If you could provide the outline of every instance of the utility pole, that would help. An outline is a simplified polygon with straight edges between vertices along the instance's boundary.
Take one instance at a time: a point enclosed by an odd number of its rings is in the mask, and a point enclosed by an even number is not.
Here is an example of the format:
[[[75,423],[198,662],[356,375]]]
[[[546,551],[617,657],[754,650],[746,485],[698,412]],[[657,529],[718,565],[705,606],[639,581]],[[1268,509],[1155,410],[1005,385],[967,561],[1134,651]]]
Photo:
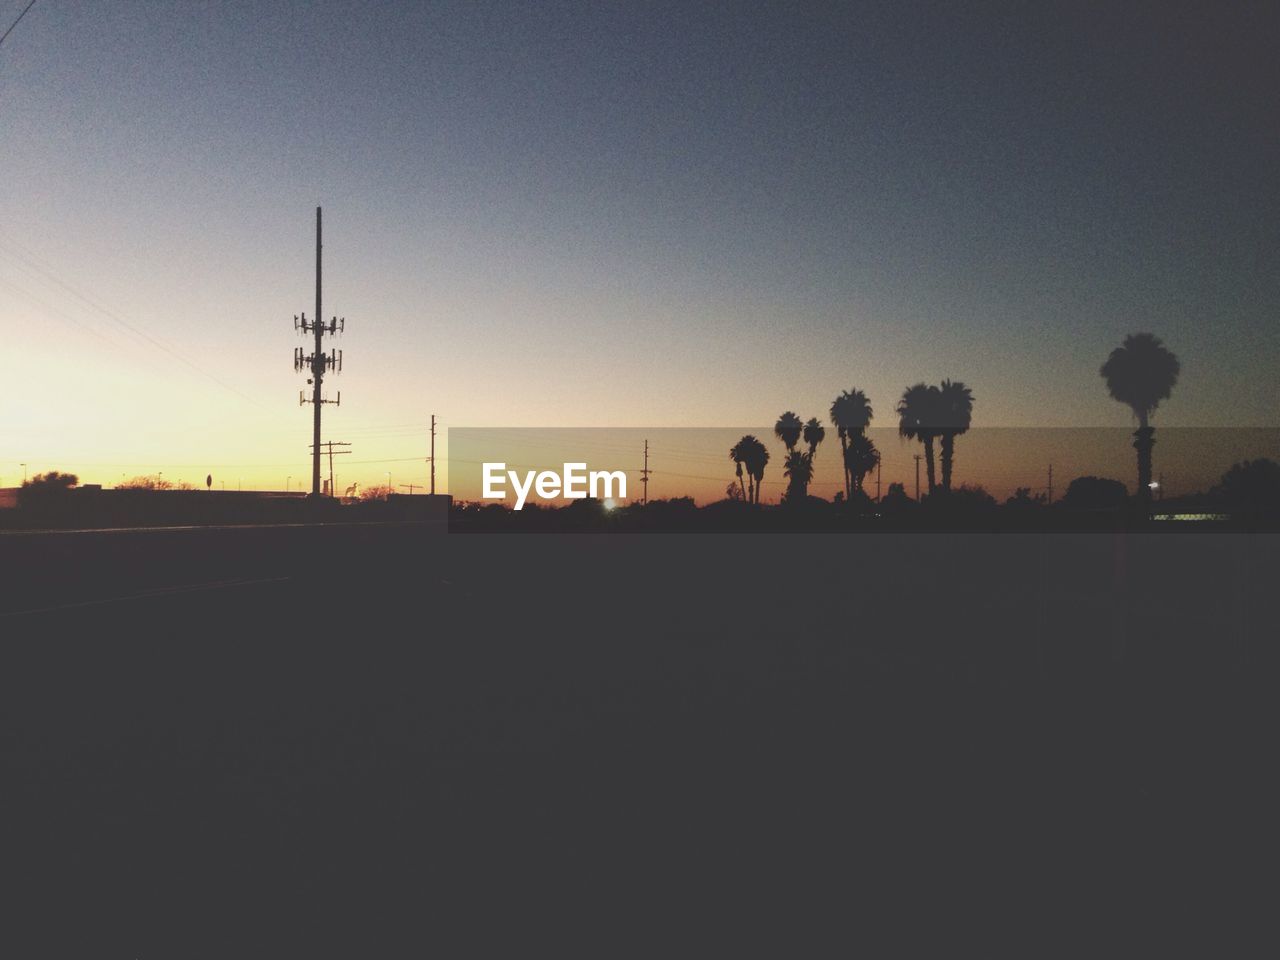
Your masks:
[[[410,497],[412,496],[415,489],[419,488],[421,485],[411,484],[401,484],[400,486],[408,489]]]
[[[648,467],[648,459],[649,443],[647,438],[644,443],[644,465],[641,474],[641,480],[643,488],[642,501],[642,505],[647,505],[647,485],[649,481],[649,476],[652,471]]]
[[[329,482],[328,484],[331,497],[335,488],[334,483],[333,460],[334,455],[351,454],[351,449],[344,449],[335,451],[333,447],[344,447],[348,448],[352,445],[348,442],[342,442],[328,441],[320,445],[327,449],[329,464]]]
[[[307,369],[311,375],[307,382],[313,386],[312,397],[307,401],[304,391],[300,391],[299,404],[310,402],[314,405],[313,432],[312,497],[320,497],[321,407],[328,402],[340,406],[340,390],[336,400],[323,399],[322,384],[325,371],[342,372],[342,351],[333,351],[327,355],[323,352],[322,339],[325,334],[336,335],[344,330],[345,318],[334,317],[327,325],[322,319],[322,220],[321,207],[316,207],[316,265],[315,314],[310,322],[303,314],[294,318],[295,330],[314,335],[314,349],[310,355],[304,355],[303,348],[296,348],[294,356],[295,373]]]
[[[323,332],[322,317],[322,211],[319,205],[316,210],[316,279],[314,325],[314,351],[312,357],[312,366],[314,390],[313,397],[313,473],[312,496],[318,496],[320,492],[320,462],[319,449],[321,442],[321,414],[323,402],[321,391],[324,370],[322,340]]]
[[[922,458],[920,454],[914,455],[915,465],[915,498],[918,503],[920,499],[920,462]]]
[[[435,448],[436,426],[436,417],[433,413],[431,416],[431,426],[430,463],[431,467],[430,478],[430,493],[433,497],[436,493],[435,482],[436,469],[435,471]]]
[[[1054,492],[1053,485],[1053,465],[1049,463],[1048,472],[1047,505],[1052,505]]]
[[[877,477],[876,481],[877,485],[877,492],[876,501],[880,503],[881,497],[881,476],[882,462],[877,459]]]

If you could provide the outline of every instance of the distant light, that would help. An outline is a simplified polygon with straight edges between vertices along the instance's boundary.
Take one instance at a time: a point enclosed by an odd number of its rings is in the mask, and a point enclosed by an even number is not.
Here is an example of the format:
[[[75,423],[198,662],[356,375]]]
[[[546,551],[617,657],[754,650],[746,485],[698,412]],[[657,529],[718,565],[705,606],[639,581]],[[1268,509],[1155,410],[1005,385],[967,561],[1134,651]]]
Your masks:
[[[617,506],[616,500],[608,498],[603,501],[603,508],[608,511],[614,510]]]
[[[1155,490],[1159,489],[1160,484],[1156,481],[1151,481],[1148,485],[1150,490]]]

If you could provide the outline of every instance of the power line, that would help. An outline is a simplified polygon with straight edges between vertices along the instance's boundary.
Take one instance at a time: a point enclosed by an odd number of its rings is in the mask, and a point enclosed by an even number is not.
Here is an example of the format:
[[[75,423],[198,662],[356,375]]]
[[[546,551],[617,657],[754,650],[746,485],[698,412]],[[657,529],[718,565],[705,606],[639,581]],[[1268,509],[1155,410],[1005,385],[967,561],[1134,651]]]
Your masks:
[[[464,435],[461,439],[472,443],[483,440],[503,440],[512,444],[543,445],[550,442],[546,436],[538,436],[538,432],[549,433],[559,430],[568,431],[597,428],[473,428],[476,435]],[[585,439],[578,436],[570,436],[563,440],[562,446],[575,450],[586,449],[606,451],[621,455],[633,449],[630,443],[597,439]],[[719,465],[724,462],[724,458],[710,453],[705,450],[685,453],[677,449],[670,449],[664,446],[663,450],[673,453],[672,459],[681,462],[696,462]]]
[[[350,455],[351,449],[346,449],[335,451],[334,446],[350,448],[351,444],[347,442],[328,441],[321,445],[326,447],[329,461],[328,495],[335,496],[334,471],[333,457],[336,455]]]
[[[36,0],[31,0],[0,38],[0,44],[3,44],[4,41],[26,14],[35,4]]]
[[[0,277],[0,286],[4,286],[50,314],[70,323],[105,343],[113,345],[112,341],[91,325],[65,312],[36,296],[29,291],[5,278]]]
[[[220,379],[162,341],[133,325],[112,311],[83,293],[42,265],[37,258],[6,235],[0,238],[0,250],[5,246],[14,248],[2,251],[61,288],[71,295],[129,332],[138,337],[248,402],[259,405],[258,401]]]

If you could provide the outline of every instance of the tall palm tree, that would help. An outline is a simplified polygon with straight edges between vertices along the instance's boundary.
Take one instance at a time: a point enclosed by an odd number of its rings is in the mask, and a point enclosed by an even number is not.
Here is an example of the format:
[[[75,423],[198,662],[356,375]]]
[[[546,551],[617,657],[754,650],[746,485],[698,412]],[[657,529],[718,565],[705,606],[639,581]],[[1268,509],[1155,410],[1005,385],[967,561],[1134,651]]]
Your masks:
[[[971,390],[962,382],[945,379],[938,389],[939,417],[941,448],[942,488],[944,492],[950,492],[954,455],[955,438],[970,428],[974,400]]]
[[[1133,436],[1138,462],[1138,497],[1148,505],[1151,499],[1152,451],[1154,444],[1154,428],[1148,423],[1160,401],[1169,397],[1181,370],[1177,357],[1163,345],[1159,338],[1149,333],[1138,333],[1127,336],[1121,346],[1114,349],[1100,369],[1110,394],[1116,400],[1129,406],[1140,424]]]
[[[735,464],[735,472],[738,483],[742,490],[743,498],[749,500],[749,494],[744,482],[744,465],[748,457],[747,448],[747,442],[751,439],[750,435],[745,435],[729,450],[729,457]]]
[[[842,392],[831,404],[830,415],[841,443],[842,453],[842,464],[845,464],[844,473],[846,501],[850,498],[852,491],[851,475],[847,465],[848,459],[848,440],[853,435],[863,433],[874,415],[869,400],[862,390],[855,388]]]
[[[792,449],[788,453],[784,463],[784,474],[788,479],[788,486],[785,497],[787,501],[793,503],[803,501],[807,496],[807,488],[812,480],[813,472],[813,457],[811,453]]]
[[[905,389],[895,411],[899,414],[899,433],[903,438],[920,440],[924,446],[927,470],[928,491],[931,495],[936,487],[933,439],[939,435],[939,388],[918,383]]]
[[[815,417],[809,419],[805,424],[803,430],[803,439],[807,446],[811,460],[816,453],[817,446],[825,439],[825,429],[819,420]]]
[[[774,429],[775,435],[782,441],[789,451],[794,449],[801,436],[804,424],[794,412],[788,411],[782,414],[777,421]]]
[[[752,435],[746,435],[742,442],[746,443],[744,464],[751,482],[751,502],[758,504],[760,499],[760,490],[765,470],[770,458],[769,452],[765,445]]]
[[[853,482],[853,490],[860,493],[863,491],[864,480],[867,475],[874,470],[880,461],[880,455],[872,440],[861,433],[855,433],[851,437],[844,455],[846,470]]]
[[[744,436],[730,449],[729,456],[735,463],[738,482],[742,489],[744,498],[749,503],[759,503],[760,488],[765,468],[770,458],[769,452],[762,442],[749,434]]]

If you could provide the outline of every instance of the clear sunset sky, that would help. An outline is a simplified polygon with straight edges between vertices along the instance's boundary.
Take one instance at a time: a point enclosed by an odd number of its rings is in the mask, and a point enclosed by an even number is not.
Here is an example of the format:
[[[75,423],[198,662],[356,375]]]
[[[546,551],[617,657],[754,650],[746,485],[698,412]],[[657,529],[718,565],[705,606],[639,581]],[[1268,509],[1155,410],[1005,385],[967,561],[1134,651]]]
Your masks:
[[[905,385],[958,377],[975,391],[975,426],[1126,426],[1130,413],[1108,397],[1097,368],[1127,332],[1151,330],[1182,358],[1182,378],[1156,425],[1280,425],[1280,13],[1274,3],[819,3],[155,2],[40,0],[0,49],[0,486],[54,467],[106,485],[139,473],[276,488],[309,477],[310,407],[298,408],[292,315],[313,309],[314,207],[325,210],[325,313],[347,317],[341,408],[326,408],[326,438],[354,443],[339,482],[424,481],[428,415],[448,426],[769,426],[784,409],[823,417],[838,391],[858,386],[869,394],[884,428]],[[27,0],[0,0],[1,31]]]

